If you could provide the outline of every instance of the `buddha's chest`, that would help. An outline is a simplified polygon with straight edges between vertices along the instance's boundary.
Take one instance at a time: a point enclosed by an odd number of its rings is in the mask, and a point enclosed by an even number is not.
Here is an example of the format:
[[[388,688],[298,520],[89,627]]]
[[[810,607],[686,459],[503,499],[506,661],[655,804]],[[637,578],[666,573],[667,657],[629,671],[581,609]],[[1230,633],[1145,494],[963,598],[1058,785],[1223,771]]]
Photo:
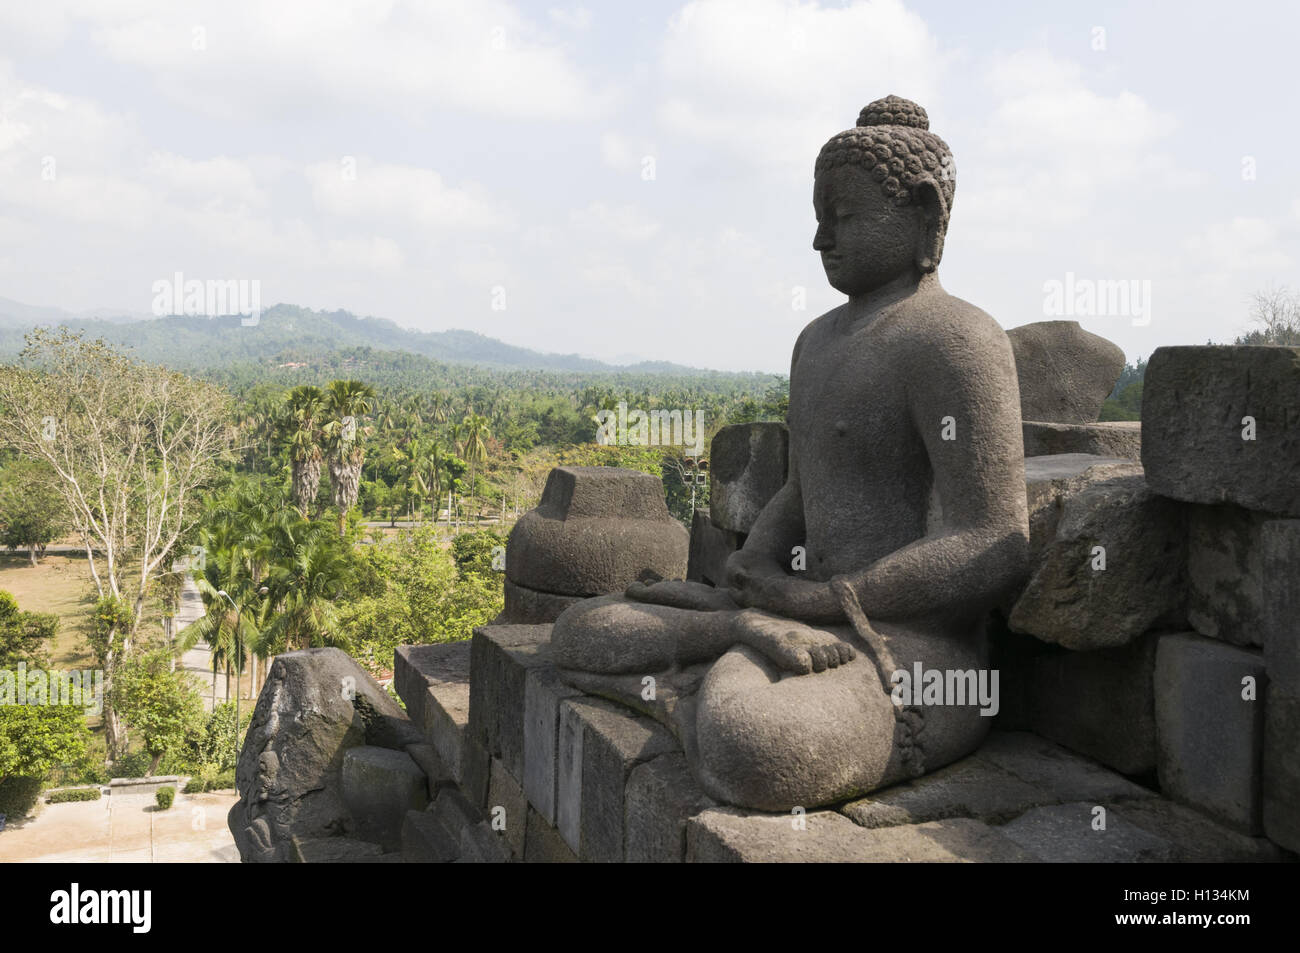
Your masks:
[[[908,442],[913,429],[908,406],[908,383],[904,378],[901,358],[888,336],[861,333],[856,335],[823,338],[802,349],[792,377],[790,408],[792,440],[808,451],[838,454],[872,448],[880,453],[891,443]]]

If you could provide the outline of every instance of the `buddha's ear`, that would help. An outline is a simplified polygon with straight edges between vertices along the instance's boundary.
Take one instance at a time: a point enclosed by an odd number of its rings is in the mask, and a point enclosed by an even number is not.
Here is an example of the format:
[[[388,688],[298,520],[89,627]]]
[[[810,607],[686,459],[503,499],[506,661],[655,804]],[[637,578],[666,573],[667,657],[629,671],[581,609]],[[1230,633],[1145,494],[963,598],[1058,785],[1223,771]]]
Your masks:
[[[947,206],[942,193],[935,181],[928,176],[912,186],[915,204],[921,209],[923,226],[918,236],[915,257],[918,268],[923,272],[931,272],[935,270],[941,257],[948,213]]]

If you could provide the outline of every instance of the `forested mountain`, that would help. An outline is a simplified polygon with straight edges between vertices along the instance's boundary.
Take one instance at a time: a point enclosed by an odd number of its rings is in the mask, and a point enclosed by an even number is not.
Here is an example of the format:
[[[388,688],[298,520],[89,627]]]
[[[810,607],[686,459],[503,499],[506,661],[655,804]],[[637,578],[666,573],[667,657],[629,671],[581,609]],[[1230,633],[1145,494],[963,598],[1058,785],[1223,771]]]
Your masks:
[[[239,365],[255,365],[264,368],[296,363],[317,364],[332,361],[341,353],[365,349],[383,352],[405,352],[445,363],[470,364],[506,369],[696,375],[713,373],[660,361],[622,367],[578,356],[543,353],[512,345],[466,330],[423,332],[405,329],[386,319],[356,316],[346,311],[323,312],[280,303],[262,313],[256,325],[245,325],[239,317],[173,316],[131,321],[116,316],[90,317],[0,299],[0,360],[10,359],[22,349],[24,332],[32,326],[63,324],[132,350],[139,359],[186,371],[224,369]]]

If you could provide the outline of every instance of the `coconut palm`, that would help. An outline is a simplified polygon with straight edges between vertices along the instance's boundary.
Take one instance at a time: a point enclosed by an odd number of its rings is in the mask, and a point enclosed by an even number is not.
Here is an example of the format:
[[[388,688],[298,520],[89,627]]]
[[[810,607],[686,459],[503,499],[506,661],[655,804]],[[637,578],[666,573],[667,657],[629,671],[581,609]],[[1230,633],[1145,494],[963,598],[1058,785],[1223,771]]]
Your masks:
[[[338,619],[334,600],[351,579],[351,563],[342,543],[323,524],[302,522],[279,536],[278,555],[268,575],[269,601],[273,608],[263,633],[266,645],[279,651],[324,646],[346,647],[347,640]]]
[[[429,419],[435,424],[442,424],[447,422],[450,402],[448,395],[442,391],[437,391],[430,395],[428,402],[429,412]]]
[[[474,502],[475,484],[475,464],[486,460],[487,450],[485,440],[490,434],[487,418],[472,411],[464,420],[464,445],[463,456],[470,465],[470,476],[471,514],[477,523],[477,509]]]
[[[403,481],[408,501],[408,518],[411,514],[410,505],[411,499],[422,500],[427,495],[428,489],[425,479],[427,449],[421,441],[416,438],[404,446],[394,447],[391,456],[395,463],[395,469]]]
[[[364,429],[356,422],[374,408],[375,391],[371,386],[358,381],[331,381],[326,390],[326,407],[329,420],[322,429],[326,439],[333,503],[338,508],[339,536],[344,536],[347,512],[356,502],[359,493],[361,472],[365,455],[362,441]]]

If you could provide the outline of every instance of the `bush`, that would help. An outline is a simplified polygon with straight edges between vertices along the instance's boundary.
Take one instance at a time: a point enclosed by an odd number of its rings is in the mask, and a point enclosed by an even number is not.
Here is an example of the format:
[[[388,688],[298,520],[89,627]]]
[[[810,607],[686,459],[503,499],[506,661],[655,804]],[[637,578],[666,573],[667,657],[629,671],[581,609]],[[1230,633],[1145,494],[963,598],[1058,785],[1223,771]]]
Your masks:
[[[236,761],[236,740],[242,742],[252,718],[254,705],[247,705],[241,713],[239,731],[235,731],[235,706],[233,702],[226,702],[216,707],[208,717],[202,736],[197,746],[198,756],[198,773],[202,773],[204,767],[210,765],[217,771],[234,768]]]
[[[157,805],[160,810],[168,810],[172,806],[175,796],[175,789],[170,786],[165,786],[158,789],[156,796]]]
[[[43,779],[34,777],[10,776],[0,782],[0,814],[4,814],[11,819],[16,819],[27,815],[37,803],[43,784]]]
[[[80,788],[57,791],[50,794],[47,799],[48,804],[100,800],[102,791],[97,787],[91,788]]]
[[[56,768],[50,777],[51,786],[94,785],[108,785],[112,775],[106,766],[88,755],[75,762]]]
[[[146,773],[152,760],[146,751],[134,751],[127,754],[113,763],[108,772],[111,777],[128,778],[144,778],[150,776]],[[166,754],[152,774],[161,776],[172,775],[191,775],[197,771],[198,763],[183,750]]]
[[[201,793],[207,790],[214,773],[211,765],[205,764],[200,766],[199,772],[191,777],[186,783],[184,789],[184,793],[188,794]]]
[[[207,792],[217,790],[233,789],[236,785],[234,768],[219,770],[213,764],[206,764],[201,766],[199,773],[188,781],[184,790],[187,794]]]

